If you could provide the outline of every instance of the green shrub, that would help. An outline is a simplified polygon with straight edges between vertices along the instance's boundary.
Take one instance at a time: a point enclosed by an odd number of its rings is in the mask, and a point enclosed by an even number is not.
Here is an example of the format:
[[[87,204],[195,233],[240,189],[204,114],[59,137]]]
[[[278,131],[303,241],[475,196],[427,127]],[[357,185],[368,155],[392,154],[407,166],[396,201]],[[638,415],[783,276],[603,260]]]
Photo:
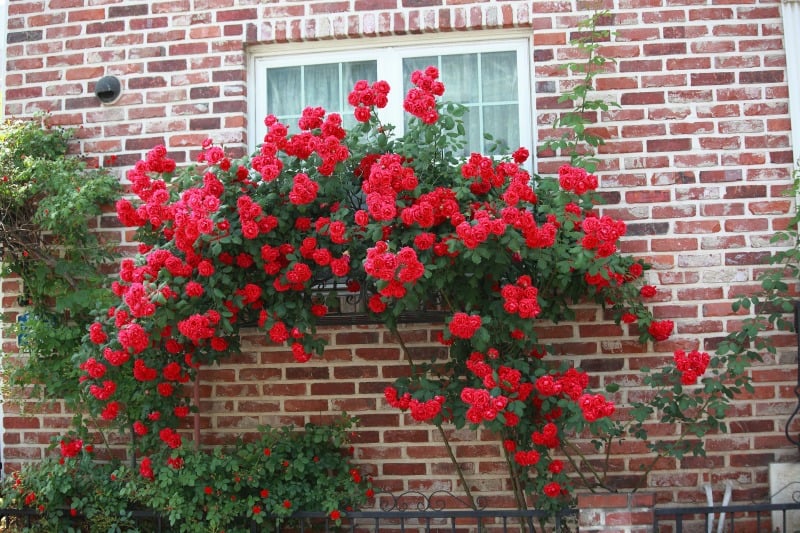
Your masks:
[[[95,450],[75,437],[61,441],[62,456],[27,466],[7,479],[3,487],[3,507],[38,509],[42,519],[22,531],[131,531],[135,526],[130,511],[139,508],[150,509],[160,514],[175,532],[216,531],[248,531],[252,521],[268,531],[269,525],[289,522],[295,510],[327,512],[333,522],[365,502],[370,491],[370,483],[351,462],[348,437],[355,420],[343,417],[331,425],[306,425],[301,431],[290,427],[261,427],[258,438],[247,442],[240,440],[232,447],[207,451],[182,448],[165,457],[148,457],[138,473],[118,462],[99,463],[91,458]]]
[[[85,333],[91,310],[108,302],[108,281],[102,266],[117,259],[113,244],[102,243],[90,220],[102,214],[103,207],[113,203],[120,194],[119,180],[108,172],[90,168],[84,160],[69,153],[74,132],[68,129],[48,127],[46,114],[31,120],[12,120],[0,124],[0,251],[3,268],[2,277],[17,275],[22,279],[24,292],[20,303],[28,308],[24,321],[12,324],[20,338],[22,351],[29,355],[24,365],[11,370],[10,382],[19,385],[37,384],[36,391],[50,398],[73,399],[78,394],[71,378],[77,379],[77,370],[70,360]]]

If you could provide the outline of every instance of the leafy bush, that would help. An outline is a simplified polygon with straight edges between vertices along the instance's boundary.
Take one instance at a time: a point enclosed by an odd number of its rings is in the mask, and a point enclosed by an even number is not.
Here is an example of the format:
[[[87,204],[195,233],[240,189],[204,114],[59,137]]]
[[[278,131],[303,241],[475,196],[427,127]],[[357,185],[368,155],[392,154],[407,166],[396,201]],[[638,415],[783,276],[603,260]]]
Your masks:
[[[257,439],[207,451],[179,449],[156,461],[146,460],[135,474],[128,466],[118,462],[98,463],[93,459],[93,449],[74,436],[60,441],[62,457],[27,466],[7,480],[3,487],[3,506],[37,509],[41,516],[32,531],[65,531],[80,528],[93,532],[127,531],[134,527],[132,510],[149,509],[160,514],[170,525],[172,531],[188,532],[209,531],[250,531],[251,521],[268,529],[269,524],[291,522],[290,515],[299,510],[325,511],[334,524],[349,511],[363,504],[371,493],[370,482],[350,461],[348,434],[355,420],[344,417],[330,425],[306,425],[303,429],[263,427]]]
[[[24,318],[16,327],[22,341],[20,348],[29,356],[24,365],[11,370],[10,381],[18,385],[41,385],[37,391],[53,398],[75,399],[77,391],[64,378],[78,376],[71,359],[85,333],[91,311],[109,301],[108,280],[102,267],[117,258],[112,244],[101,243],[91,221],[118,198],[120,190],[119,180],[109,173],[88,167],[84,161],[69,153],[74,131],[47,126],[47,115],[30,120],[6,121],[0,125],[0,251],[3,263],[2,277],[17,275],[22,279],[24,293],[20,303],[28,308]]]
[[[38,510],[37,519],[28,527],[28,520],[19,518],[14,531],[33,532],[59,532],[86,531],[93,533],[112,531],[131,531],[134,526],[129,506],[129,499],[125,494],[124,488],[139,481],[129,468],[119,463],[99,463],[94,459],[91,446],[83,446],[74,449],[76,455],[63,459],[48,458],[38,463],[25,465],[21,472],[15,472],[4,480],[2,488],[3,507]],[[66,447],[81,441],[65,438]]]

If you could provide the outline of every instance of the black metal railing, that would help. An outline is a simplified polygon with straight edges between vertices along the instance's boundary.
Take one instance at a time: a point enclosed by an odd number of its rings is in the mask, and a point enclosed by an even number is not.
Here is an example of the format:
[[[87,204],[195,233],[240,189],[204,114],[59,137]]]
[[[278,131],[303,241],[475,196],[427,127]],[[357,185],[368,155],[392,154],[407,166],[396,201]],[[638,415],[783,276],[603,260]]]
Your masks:
[[[324,532],[379,533],[478,533],[571,533],[577,531],[577,509],[568,509],[554,517],[541,510],[483,509],[440,509],[431,507],[429,498],[424,497],[419,504],[392,504],[385,509],[346,512],[338,523],[322,512],[296,512],[288,519],[269,518],[262,525],[244,518],[237,526],[239,531],[244,529],[252,533],[273,532],[312,533]],[[791,513],[800,513],[800,501],[787,503],[710,506],[662,507],[654,510],[653,531],[657,533],[763,533],[795,533]],[[177,530],[159,513],[149,510],[133,510],[125,519],[128,525],[143,533],[170,533]],[[0,509],[0,531],[18,531],[25,528],[34,529],[43,515],[34,509]],[[80,517],[71,518],[76,531],[87,523]]]
[[[555,516],[543,510],[490,509],[484,508],[481,501],[471,504],[447,491],[436,491],[428,495],[417,491],[408,491],[397,495],[386,492],[376,493],[376,509],[344,512],[338,521],[333,521],[328,513],[318,512],[295,512],[289,519],[269,517],[261,525],[245,517],[235,526],[240,530],[246,530],[252,533],[271,532],[309,533],[314,532],[389,533],[474,533],[568,533],[577,531],[577,509],[567,509]],[[151,510],[134,510],[125,518],[126,524],[143,533],[168,533],[176,530],[163,515]],[[0,509],[0,531],[13,531],[24,528],[32,528],[44,516],[34,509]],[[65,517],[77,531],[87,522],[81,517]]]
[[[569,533],[577,530],[576,521],[577,511],[571,510],[551,519],[544,511],[530,510],[508,510],[488,509],[486,510],[368,511],[348,512],[336,523],[326,513],[314,512],[297,512],[288,520],[267,519],[263,525],[245,519],[237,526],[253,533],[290,531],[299,533],[326,532],[444,533],[449,532],[536,533],[540,532]],[[34,527],[42,517],[38,511],[31,509],[0,509],[0,531],[13,531]],[[171,526],[167,520],[154,511],[141,510],[132,512],[126,522],[134,527],[137,532],[168,533],[178,530]],[[79,517],[75,517],[73,525],[78,530],[85,522]]]
[[[676,533],[693,532],[697,531],[717,533],[794,533],[795,529],[789,528],[791,512],[800,512],[800,502],[790,502],[786,503],[773,503],[714,506],[670,507],[656,508],[654,515],[654,532],[670,531]]]

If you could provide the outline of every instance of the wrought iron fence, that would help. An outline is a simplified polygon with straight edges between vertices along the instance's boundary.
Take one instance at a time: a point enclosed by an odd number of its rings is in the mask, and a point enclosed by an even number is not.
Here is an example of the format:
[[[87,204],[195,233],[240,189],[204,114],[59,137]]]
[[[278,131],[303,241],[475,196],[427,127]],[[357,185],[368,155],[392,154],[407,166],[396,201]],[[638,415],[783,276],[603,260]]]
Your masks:
[[[327,513],[317,512],[296,512],[288,519],[269,518],[260,524],[248,519],[242,519],[236,530],[257,533],[277,532],[296,533],[327,532],[376,533],[569,533],[577,531],[577,509],[568,509],[555,516],[543,510],[486,509],[479,505],[473,508],[466,502],[448,491],[437,491],[431,494],[425,494],[415,491],[409,491],[400,494],[380,493],[376,496],[377,509],[345,512],[339,521],[333,521]],[[128,526],[142,533],[169,533],[176,530],[165,517],[152,510],[135,510],[126,519]],[[34,509],[0,509],[0,531],[13,531],[26,528],[33,529],[43,516]],[[73,527],[80,532],[87,523],[81,517],[69,517]]]
[[[448,492],[441,491],[428,495],[412,491],[396,495],[382,493],[377,501],[378,509],[346,512],[337,523],[324,512],[296,512],[289,519],[272,517],[259,524],[244,517],[235,530],[256,533],[279,532],[288,533],[347,533],[572,533],[578,531],[577,509],[568,509],[555,516],[544,511],[533,509],[525,510],[473,508],[452,508],[467,505],[464,501]],[[800,527],[800,502],[794,501],[788,503],[705,506],[661,507],[654,509],[653,532],[658,533],[798,533]],[[121,531],[135,531],[143,533],[170,533],[178,530],[163,516],[153,510],[132,510],[125,519]],[[0,531],[38,530],[37,526],[44,517],[36,509],[0,509]],[[69,517],[75,531],[88,531],[88,524],[83,517]]]
[[[544,511],[530,510],[521,511],[513,510],[487,509],[489,510],[359,511],[347,513],[338,523],[330,519],[326,513],[314,512],[297,512],[288,520],[269,519],[261,525],[244,518],[238,528],[255,533],[278,532],[304,533],[321,532],[386,533],[474,533],[536,533],[540,532],[569,533],[577,531],[576,520],[577,511],[571,510],[551,519]],[[35,509],[0,509],[0,531],[17,531],[26,528],[34,530],[42,517]],[[178,530],[155,511],[140,510],[132,512],[127,523],[141,533],[168,533]],[[79,517],[74,517],[73,527],[80,532],[87,523]]]
[[[800,502],[788,502],[786,503],[772,503],[714,506],[674,507],[656,508],[654,514],[654,532],[659,533],[796,533],[799,529],[793,525],[800,516]],[[795,512],[799,516],[794,519]]]

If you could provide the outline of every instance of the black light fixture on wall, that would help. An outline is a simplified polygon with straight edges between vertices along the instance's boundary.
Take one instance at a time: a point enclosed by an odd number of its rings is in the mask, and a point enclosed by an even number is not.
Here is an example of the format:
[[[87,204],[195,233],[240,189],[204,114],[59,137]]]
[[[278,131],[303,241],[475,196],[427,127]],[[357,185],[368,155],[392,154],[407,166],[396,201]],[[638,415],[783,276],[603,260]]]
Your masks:
[[[110,104],[116,101],[119,97],[121,93],[121,84],[118,78],[114,76],[104,76],[97,81],[95,85],[95,94],[100,101],[104,104]]]

